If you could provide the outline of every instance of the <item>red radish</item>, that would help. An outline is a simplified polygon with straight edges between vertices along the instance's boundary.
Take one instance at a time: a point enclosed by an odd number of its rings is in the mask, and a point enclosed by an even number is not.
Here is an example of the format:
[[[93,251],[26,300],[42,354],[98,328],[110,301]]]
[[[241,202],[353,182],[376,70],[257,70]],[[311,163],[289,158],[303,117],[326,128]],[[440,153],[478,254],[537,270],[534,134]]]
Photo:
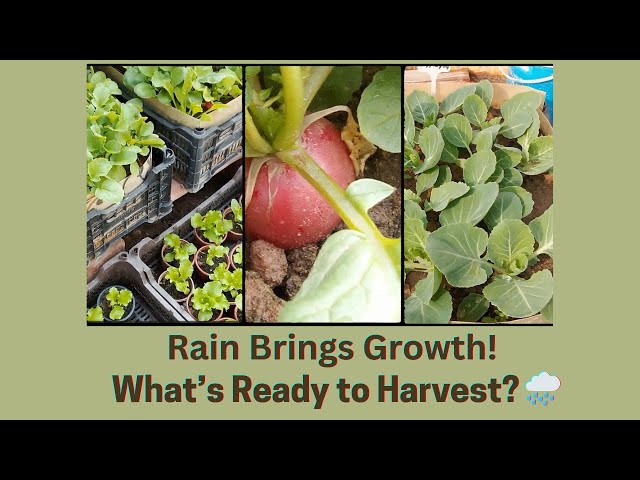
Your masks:
[[[328,236],[340,222],[340,218],[333,208],[316,189],[291,167],[282,163],[273,175],[269,186],[268,167],[275,162],[268,162],[259,170],[250,204],[246,209],[245,229],[250,238],[263,239],[280,248],[291,249],[314,243]],[[306,128],[301,139],[306,151],[331,178],[344,189],[356,178],[354,168],[348,147],[341,138],[339,129],[326,119],[319,119]],[[251,161],[248,157],[245,172],[248,172]]]

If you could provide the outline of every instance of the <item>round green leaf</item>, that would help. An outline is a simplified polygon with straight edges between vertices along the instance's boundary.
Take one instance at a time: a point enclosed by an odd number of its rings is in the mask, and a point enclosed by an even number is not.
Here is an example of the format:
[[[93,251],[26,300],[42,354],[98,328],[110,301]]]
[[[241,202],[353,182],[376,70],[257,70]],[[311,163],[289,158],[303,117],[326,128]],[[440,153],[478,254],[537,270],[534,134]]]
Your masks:
[[[135,94],[142,98],[151,98],[155,96],[156,92],[155,88],[151,85],[147,83],[138,83],[134,88]]]
[[[530,229],[525,223],[518,219],[506,219],[499,223],[492,231],[489,237],[487,256],[488,259],[497,266],[507,271],[507,273],[515,275],[520,273],[526,269],[528,265],[528,257],[533,253],[534,239]]]
[[[425,157],[424,163],[419,168],[415,169],[415,173],[421,173],[434,167],[440,159],[444,146],[444,141],[440,131],[436,126],[432,125],[420,131],[418,142]]]
[[[445,119],[442,131],[444,136],[449,142],[455,146],[463,148],[468,148],[473,136],[472,128],[468,120],[463,116],[459,114],[451,114]]]
[[[471,94],[464,100],[463,109],[464,116],[474,125],[478,127],[482,127],[482,125],[486,119],[488,113],[488,109],[482,98],[475,94]]]
[[[478,184],[471,187],[468,193],[450,203],[448,207],[440,214],[439,220],[442,225],[448,225],[460,223],[467,223],[472,225],[476,225],[484,218],[498,196],[498,185],[494,183]]]
[[[485,183],[494,172],[497,164],[495,154],[490,150],[482,150],[470,156],[464,164],[463,172],[464,182],[471,186],[484,183]]]
[[[553,278],[549,270],[542,270],[532,275],[527,281],[517,277],[512,277],[505,275],[500,275],[492,282],[483,289],[483,293],[490,302],[506,315],[516,318],[524,318],[538,313],[546,306],[553,296]]]
[[[483,295],[475,293],[470,293],[461,301],[457,309],[456,316],[458,321],[476,322],[483,317],[490,307],[490,303]]]
[[[495,201],[483,219],[489,230],[492,230],[505,219],[515,219],[520,220],[523,216],[523,209],[521,201],[515,193],[511,192],[504,192],[500,191]]]

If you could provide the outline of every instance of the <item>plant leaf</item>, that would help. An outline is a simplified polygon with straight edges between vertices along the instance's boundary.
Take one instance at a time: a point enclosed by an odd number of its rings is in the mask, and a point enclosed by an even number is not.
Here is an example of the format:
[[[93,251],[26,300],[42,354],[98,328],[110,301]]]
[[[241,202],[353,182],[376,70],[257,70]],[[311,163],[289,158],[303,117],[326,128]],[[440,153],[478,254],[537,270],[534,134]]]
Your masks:
[[[154,87],[148,83],[142,82],[135,85],[134,90],[135,94],[141,98],[151,98],[156,95],[156,91]]]
[[[544,253],[553,258],[553,205],[551,205],[544,213],[529,223],[529,226],[538,244],[538,247],[535,253],[537,256]]]
[[[503,180],[504,176],[504,172],[502,168],[498,166],[496,166],[496,168],[493,173],[487,180],[487,182],[490,182],[499,183]]]
[[[485,150],[491,151],[494,141],[493,136],[491,131],[487,130],[483,130],[474,134],[472,141],[476,146],[477,153],[478,152]]]
[[[457,287],[470,287],[484,283],[493,270],[480,257],[485,252],[488,241],[488,235],[484,230],[466,223],[445,225],[429,235],[426,242],[426,250],[431,260],[435,265],[445,276],[450,285]]]
[[[465,100],[468,96],[474,94],[476,90],[476,85],[468,85],[461,88],[449,94],[442,102],[440,106],[440,112],[444,115],[448,115],[458,110],[462,107]]]
[[[100,322],[104,320],[102,308],[98,306],[92,308],[87,311],[86,320],[89,322]]]
[[[98,199],[108,203],[120,203],[124,197],[124,191],[121,185],[117,182],[111,179],[107,178],[102,181],[99,186],[95,191],[95,195]]]
[[[461,301],[457,309],[456,316],[458,321],[476,322],[485,315],[490,306],[490,302],[482,295],[475,293],[470,293]]]
[[[394,192],[395,188],[383,182],[374,179],[364,178],[353,182],[346,188],[346,194],[365,211],[367,211],[374,206],[389,196]]]
[[[463,175],[465,183],[471,186],[485,183],[494,172],[496,168],[497,163],[495,154],[490,150],[483,150],[471,155],[464,164]]]
[[[400,264],[401,260],[400,239],[387,240],[384,251],[380,249],[380,244],[354,230],[342,230],[331,235],[324,243],[308,276],[296,296],[282,308],[278,321],[283,322],[400,322]]]
[[[441,133],[439,129],[433,125],[432,125],[420,131],[418,142],[425,157],[424,163],[419,168],[415,169],[415,173],[421,173],[434,167],[440,159],[444,146],[444,141]]]
[[[518,137],[517,142],[522,148],[523,155],[524,155],[526,160],[528,160],[528,152],[530,143],[536,138],[538,137],[540,128],[540,120],[537,111],[534,111],[532,117],[532,123],[522,136]]]
[[[414,146],[415,142],[416,131],[414,119],[411,112],[405,100],[405,104],[404,131],[404,140],[412,147]]]
[[[543,173],[550,169],[553,165],[553,136],[543,136],[535,139],[529,144],[529,161],[523,165],[519,165],[519,170],[526,175],[535,175]]]
[[[442,131],[443,135],[449,142],[455,146],[463,148],[468,148],[471,142],[473,133],[469,121],[463,116],[459,114],[452,114],[446,117]]]
[[[489,241],[487,253],[487,258],[497,266],[505,270],[512,275],[516,275],[524,271],[528,266],[528,258],[533,252],[534,238],[529,228],[525,223],[518,219],[506,219],[499,223],[492,231],[489,237]]]
[[[441,155],[440,160],[441,162],[454,163],[457,161],[459,152],[457,147],[449,142],[444,138],[444,148]]]
[[[314,112],[322,110],[338,105],[346,105],[354,93],[360,88],[363,79],[362,66],[334,66],[313,99],[308,109],[308,112]]]
[[[543,98],[538,91],[530,91],[517,94],[504,102],[500,108],[502,116],[507,120],[520,111],[526,110],[531,111],[531,110],[535,111],[542,105]]]
[[[427,221],[426,220],[426,214],[424,210],[416,203],[411,201],[404,201],[404,216],[405,220],[413,218],[418,219],[426,226]]]
[[[542,308],[546,306],[553,296],[553,278],[549,270],[542,270],[532,275],[530,279],[524,280],[518,277],[512,277],[505,275],[499,275],[488,285],[483,290],[485,297],[503,313],[513,318],[524,318],[540,312]]]
[[[133,299],[133,295],[131,291],[127,289],[122,289],[124,290],[121,290],[118,296],[117,302],[124,307],[127,307],[132,300]]]
[[[534,203],[533,199],[532,194],[523,188],[519,186],[508,186],[510,187],[501,188],[501,192],[511,192],[516,194],[519,198],[522,204],[522,214],[521,218],[525,217],[530,214],[533,210]]]
[[[438,167],[439,171],[438,179],[436,180],[435,187],[438,187],[449,182],[451,182],[452,178],[452,175],[451,170],[449,166],[440,166]]]
[[[487,108],[490,108],[492,103],[494,90],[493,91],[493,86],[488,80],[484,79],[476,84],[475,92],[478,96],[482,98]]]
[[[433,187],[438,178],[440,169],[436,167],[426,171],[426,172],[421,174],[416,177],[416,191],[418,195],[420,195],[429,189]]]
[[[363,136],[372,143],[384,150],[391,153],[399,153],[402,149],[402,131],[401,98],[402,78],[400,66],[388,66],[383,70],[376,73],[372,81],[363,92],[357,110],[357,116],[360,123],[360,129]]]
[[[405,300],[405,323],[410,324],[444,324],[448,323],[451,317],[452,309],[452,299],[450,294],[444,289],[438,289],[441,281],[441,276],[437,270],[428,274],[426,279],[419,281],[416,285],[415,291],[409,298]]]
[[[504,169],[504,175],[502,180],[500,183],[500,188],[507,188],[513,186],[521,186],[523,182],[523,177],[519,170],[515,168]]]
[[[542,314],[547,321],[552,322],[553,322],[553,297],[549,302],[541,311]]]
[[[523,216],[523,209],[521,201],[515,193],[500,191],[495,201],[484,218],[484,222],[490,230],[492,230],[505,219],[515,219],[520,220]]]
[[[405,255],[410,261],[418,257],[422,257],[426,256],[426,240],[429,234],[426,230],[424,224],[420,219],[414,218],[405,218],[404,223],[404,251]]]
[[[415,90],[405,98],[408,107],[415,122],[422,124],[425,128],[435,123],[439,107],[437,100],[426,92],[419,90]]]
[[[506,120],[500,129],[499,133],[506,138],[510,139],[514,139],[521,136],[531,125],[533,121],[533,115],[537,116],[537,113],[526,110],[519,110]]]
[[[125,311],[125,309],[120,305],[117,305],[113,306],[109,314],[109,318],[113,320],[119,320],[123,318]]]
[[[472,186],[467,194],[462,197],[455,200],[440,214],[439,220],[442,225],[448,225],[460,223],[468,223],[474,226],[483,219],[495,201],[498,195],[498,185],[494,183],[486,183]]]
[[[468,95],[463,103],[463,112],[465,117],[473,124],[481,128],[488,114],[488,109],[482,98],[475,94]]]
[[[461,182],[448,182],[439,187],[433,188],[431,194],[429,201],[432,209],[438,212],[444,210],[451,201],[456,199],[468,192],[469,186]]]

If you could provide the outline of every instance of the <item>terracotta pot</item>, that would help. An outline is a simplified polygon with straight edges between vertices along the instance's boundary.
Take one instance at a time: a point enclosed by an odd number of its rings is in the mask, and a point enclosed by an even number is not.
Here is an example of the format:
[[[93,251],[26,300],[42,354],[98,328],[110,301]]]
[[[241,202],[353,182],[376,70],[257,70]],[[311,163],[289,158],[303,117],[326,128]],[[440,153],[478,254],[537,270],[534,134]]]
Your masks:
[[[238,232],[232,230],[227,233],[227,240],[231,241],[235,241],[242,240],[243,235],[242,231]],[[230,207],[227,207],[223,212],[223,218],[233,220],[233,212]],[[230,216],[232,218],[226,218]]]
[[[192,309],[190,304],[193,293],[191,293],[187,299],[186,304],[186,308],[189,314],[194,320],[194,321],[199,322],[198,318],[197,311],[193,310]],[[218,311],[218,315],[216,316],[215,317],[215,313],[211,320],[210,320],[206,322],[200,322],[202,323],[212,323],[217,322],[221,319],[223,312],[224,311]]]
[[[174,300],[179,303],[183,303],[186,301],[193,291],[195,287],[195,285],[191,277],[187,279],[190,289],[190,294],[181,299],[175,299],[174,297]],[[158,284],[162,287],[161,281],[163,280],[167,272],[166,269],[158,278]]]
[[[206,246],[214,245],[214,243],[210,242],[200,235],[198,229],[194,227],[194,233],[196,241],[196,243],[199,247]],[[225,235],[220,243],[221,244],[222,244],[227,240],[228,234],[225,234]]]
[[[164,259],[164,256],[166,252],[166,249],[170,247],[167,246],[169,245],[163,244],[161,251],[161,261],[165,268],[166,269],[173,265],[171,265],[167,263]],[[191,261],[192,265],[193,264],[195,259],[195,255],[191,256],[190,255]],[[181,245],[188,243],[190,243],[185,240],[181,240]]]
[[[228,255],[230,263],[230,270],[234,270],[239,267],[240,267],[241,269],[242,265],[239,266],[234,263],[233,257],[234,253],[235,253],[239,246],[242,246],[242,243],[237,243],[232,249],[229,253]],[[243,261],[244,263],[244,258]]]
[[[199,276],[205,281],[209,281],[209,275],[200,265],[198,259],[201,252],[207,252],[210,246],[206,245],[208,246],[203,246],[197,251],[195,255],[194,264]],[[225,254],[224,258],[227,265],[227,269],[231,267],[231,261],[229,255]]]
[[[240,322],[240,314],[241,316],[240,310],[237,305],[238,304],[234,304],[233,309],[233,313],[234,317],[237,322]]]
[[[132,298],[131,303],[126,307],[125,311],[125,315],[119,320],[114,320],[110,319],[107,312],[103,308],[103,316],[105,322],[118,323],[122,323],[130,320],[133,315],[136,305],[135,294]],[[119,285],[110,285],[101,291],[98,297],[97,302],[97,306],[101,306],[102,300],[108,293],[111,288],[115,287],[122,290],[127,288]]]

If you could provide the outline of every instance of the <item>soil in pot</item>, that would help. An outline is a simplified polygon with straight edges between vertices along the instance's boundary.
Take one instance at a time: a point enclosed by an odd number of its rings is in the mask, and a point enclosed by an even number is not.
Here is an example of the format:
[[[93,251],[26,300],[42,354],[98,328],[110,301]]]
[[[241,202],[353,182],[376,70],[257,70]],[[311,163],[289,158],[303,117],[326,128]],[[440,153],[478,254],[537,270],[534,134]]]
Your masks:
[[[210,275],[212,274],[217,266],[221,264],[226,264],[228,267],[230,263],[227,255],[220,257],[215,257],[213,260],[213,265],[211,266],[206,263],[206,261],[208,254],[208,248],[209,247],[205,246],[197,251],[195,263],[196,269],[202,278],[208,280]]]
[[[201,322],[198,318],[198,311],[192,307],[191,303],[192,295],[191,293],[186,301],[187,311],[194,321],[202,323],[212,323],[217,322],[222,318],[224,311],[214,311],[211,320],[205,322]]]
[[[246,322],[257,323],[267,322],[272,324],[278,316],[284,302],[293,299],[311,270],[324,240],[298,248],[284,251],[270,244],[270,250],[263,249],[259,252],[254,250],[253,259],[249,241],[245,244],[243,262],[244,268],[253,267],[250,283],[256,287],[244,291],[247,312],[239,311],[240,322],[246,317]],[[389,153],[378,148],[374,154],[366,161],[363,178],[373,178],[386,183],[396,188],[393,194],[372,208],[368,213],[383,235],[393,238],[401,237],[402,173],[402,153]],[[352,112],[356,112],[362,92],[376,73],[385,67],[371,66],[363,67],[364,81],[359,91],[354,94],[348,105]],[[341,129],[346,125],[346,116],[342,114],[333,114],[325,118]],[[278,275],[273,272],[274,265],[280,265],[283,256],[287,259],[283,269],[283,275]],[[334,231],[346,228],[343,222]],[[270,261],[268,255],[278,256]],[[261,269],[258,265],[265,266],[268,272]]]
[[[161,261],[165,268],[169,268],[171,266],[178,268],[181,262],[177,259],[175,259],[171,262],[167,262],[164,258],[165,254],[170,252],[170,248],[164,243],[161,250]],[[195,258],[195,254],[189,257],[190,262],[193,263]],[[189,242],[185,240],[181,240],[181,244],[184,245]]]
[[[175,300],[179,303],[185,302],[188,296],[177,290],[175,286],[170,281],[165,278],[165,272],[162,273],[158,280],[159,285]],[[189,281],[190,293],[194,290],[194,284],[191,278],[187,281]]]
[[[223,214],[224,218],[233,221],[233,225],[232,230],[228,232],[227,237],[230,240],[242,240],[243,231],[242,224],[233,220],[233,211],[228,207]]]
[[[107,287],[101,294],[98,302],[98,306],[101,307],[103,313],[104,321],[109,322],[125,322],[131,319],[135,306],[135,299],[134,297],[126,308],[124,314],[122,318],[118,320],[114,320],[109,317],[111,310],[111,306],[109,301],[107,298],[107,293],[111,287]],[[120,289],[122,287],[117,287]]]

